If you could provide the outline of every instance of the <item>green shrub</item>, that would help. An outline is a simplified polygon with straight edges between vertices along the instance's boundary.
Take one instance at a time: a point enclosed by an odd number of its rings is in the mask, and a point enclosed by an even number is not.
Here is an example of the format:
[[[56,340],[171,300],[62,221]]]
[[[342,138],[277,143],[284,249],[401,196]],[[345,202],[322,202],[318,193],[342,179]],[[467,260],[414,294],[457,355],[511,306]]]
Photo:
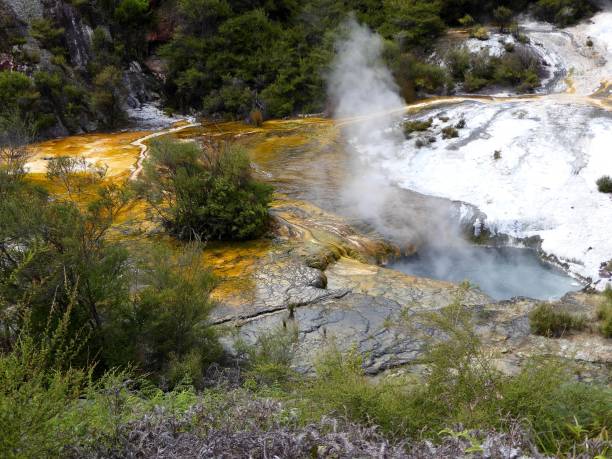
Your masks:
[[[599,178],[596,182],[597,188],[598,186],[598,191],[604,193],[612,193],[612,179],[611,177],[606,175]]]
[[[474,25],[475,24],[475,20],[474,19],[471,15],[467,14],[458,20],[459,24],[463,26],[464,27],[470,27]]]
[[[44,457],[61,457],[62,449],[71,438],[70,432],[58,427],[57,422],[71,404],[76,403],[88,384],[90,375],[87,371],[68,367],[67,363],[78,351],[84,337],[71,334],[70,327],[73,304],[64,314],[60,314],[56,325],[52,326],[53,321],[49,318],[47,330],[48,340],[37,341],[26,322],[9,352],[0,352],[0,422],[3,427],[0,431],[0,456],[11,458]]]
[[[236,345],[237,350],[247,358],[247,369],[246,377],[255,381],[261,385],[274,385],[285,384],[297,375],[291,367],[295,353],[298,337],[298,327],[291,322],[274,330],[260,335],[254,345],[249,345],[239,340]]]
[[[500,6],[493,10],[493,16],[496,22],[499,26],[502,32],[506,30],[508,26],[511,22],[513,14],[512,10],[504,6]]]
[[[407,136],[414,132],[420,132],[427,131],[431,127],[433,122],[433,117],[425,120],[411,120],[404,122],[403,127],[404,134]]]
[[[256,181],[252,176],[248,154],[236,145],[202,148],[194,143],[184,143],[168,140],[157,140],[151,144],[149,157],[138,185],[140,191],[158,213],[167,229],[174,235],[182,239],[195,239],[212,240],[217,239],[241,240],[259,237],[267,228],[269,203],[271,199],[272,189],[269,185]]]
[[[600,330],[603,335],[607,338],[612,338],[612,288],[607,288],[603,294],[603,298],[602,302],[598,308],[597,313],[597,317],[600,321]]]
[[[421,384],[411,384],[409,380],[400,377],[379,379],[376,383],[366,377],[362,369],[362,358],[354,351],[344,355],[334,348],[325,354],[317,365],[317,377],[299,388],[299,393],[306,397],[299,407],[314,419],[329,411],[348,416],[352,420],[376,425],[395,438],[436,438],[447,426],[460,424],[467,429],[504,429],[512,426],[513,421],[520,421],[534,437],[541,451],[546,454],[557,454],[585,452],[589,449],[586,439],[604,438],[612,423],[612,414],[609,409],[612,402],[612,390],[604,386],[575,382],[573,370],[561,361],[537,359],[526,363],[518,374],[510,376],[498,372],[493,363],[493,357],[482,345],[474,329],[471,311],[457,301],[438,312],[427,312],[412,316],[407,324],[413,333],[429,336],[425,355],[420,362],[426,364],[428,368]],[[440,331],[444,339],[436,338],[432,330]]]
[[[41,46],[50,50],[61,46],[65,30],[57,27],[48,19],[34,19],[31,24],[31,35],[40,42]],[[63,48],[60,54],[64,54],[65,50]]]
[[[105,351],[105,358],[115,366],[125,367],[133,366],[152,375],[154,379],[174,386],[185,379],[199,386],[204,368],[221,356],[221,350],[214,331],[208,321],[208,316],[214,305],[209,295],[216,281],[211,272],[202,265],[200,248],[196,245],[174,253],[160,245],[147,249],[142,248],[137,255],[141,260],[133,284],[141,287],[130,300],[109,313],[104,327],[106,337],[116,346]]]
[[[455,138],[459,137],[459,134],[458,129],[452,126],[448,126],[442,129],[442,135],[444,139],[448,139]]]
[[[95,89],[92,96],[93,106],[98,113],[104,126],[110,128],[116,127],[125,121],[125,114],[123,108],[125,92],[122,82],[122,74],[119,68],[110,65],[103,68],[99,74],[94,78],[94,85]]]
[[[534,14],[540,19],[555,23],[560,26],[567,26],[573,24],[595,12],[596,8],[592,2],[588,0],[538,0],[534,6]]]
[[[471,64],[470,54],[467,48],[462,47],[460,48],[456,48],[450,51],[446,57],[446,63],[450,70],[452,77],[458,80],[462,80],[470,68]]]
[[[475,26],[470,30],[470,34],[469,34],[471,38],[475,38],[483,41],[488,39],[489,35],[488,31],[485,27],[481,26]]]
[[[532,333],[548,337],[560,337],[573,330],[581,330],[585,328],[585,318],[569,314],[569,313],[557,310],[554,306],[546,303],[542,303],[535,308],[529,315],[531,328]]]
[[[481,78],[475,76],[471,74],[465,75],[464,85],[464,89],[469,92],[474,92],[480,90],[488,84],[488,80]]]

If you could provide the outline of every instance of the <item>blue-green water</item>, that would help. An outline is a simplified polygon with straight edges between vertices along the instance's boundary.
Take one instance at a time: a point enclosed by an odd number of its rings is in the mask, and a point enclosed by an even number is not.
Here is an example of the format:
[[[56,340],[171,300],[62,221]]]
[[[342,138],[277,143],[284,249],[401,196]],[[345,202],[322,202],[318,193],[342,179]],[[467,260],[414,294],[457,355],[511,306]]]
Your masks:
[[[411,275],[455,282],[467,281],[478,286],[481,290],[496,300],[508,299],[519,296],[545,300],[558,299],[568,292],[578,290],[582,287],[580,283],[558,268],[541,260],[534,250],[520,248],[500,247],[468,246],[457,248],[425,248],[415,255],[401,259],[389,267],[393,268]]]

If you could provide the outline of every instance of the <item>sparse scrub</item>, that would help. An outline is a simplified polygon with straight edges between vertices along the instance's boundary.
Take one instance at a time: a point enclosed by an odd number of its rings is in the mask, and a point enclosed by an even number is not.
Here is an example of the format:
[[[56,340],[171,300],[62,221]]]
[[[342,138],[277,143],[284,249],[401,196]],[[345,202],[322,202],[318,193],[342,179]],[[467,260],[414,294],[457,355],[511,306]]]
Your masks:
[[[599,192],[604,193],[612,193],[612,177],[606,175],[599,178],[596,182],[597,187]]]
[[[433,118],[429,118],[425,120],[412,120],[404,122],[403,127],[404,134],[408,137],[411,133],[416,132],[420,132],[427,131],[432,126],[433,122]]]
[[[549,454],[584,451],[598,443],[599,452],[606,451],[606,443],[599,443],[612,423],[612,418],[608,408],[612,402],[612,390],[603,386],[575,382],[571,369],[557,360],[534,360],[514,376],[503,375],[492,365],[492,357],[481,344],[474,331],[470,311],[457,301],[438,313],[425,313],[411,317],[407,323],[415,333],[430,333],[436,329],[440,334],[431,335],[426,354],[422,361],[428,365],[422,384],[415,385],[401,378],[387,379],[377,383],[367,380],[361,368],[361,358],[354,352],[343,355],[334,347],[323,357],[317,367],[317,377],[298,392],[307,398],[297,405],[315,419],[324,411],[345,414],[351,419],[380,426],[382,431],[396,438],[423,436],[437,439],[448,425],[461,425],[468,430],[474,427],[507,429],[519,420],[534,438],[540,450]],[[580,428],[581,435],[575,436],[575,428]]]
[[[443,128],[441,132],[444,139],[450,139],[459,137],[459,134],[458,129],[452,126],[448,126]]]
[[[548,337],[560,337],[574,330],[578,331],[584,329],[586,325],[586,321],[584,317],[573,315],[563,311],[557,310],[552,304],[542,303],[535,308],[529,315],[532,333]]]
[[[276,329],[260,335],[254,345],[249,345],[238,340],[237,346],[238,350],[247,360],[248,368],[245,376],[252,379],[258,384],[270,385],[287,383],[295,374],[291,367],[292,362],[296,349],[298,334],[297,326],[291,321]]]

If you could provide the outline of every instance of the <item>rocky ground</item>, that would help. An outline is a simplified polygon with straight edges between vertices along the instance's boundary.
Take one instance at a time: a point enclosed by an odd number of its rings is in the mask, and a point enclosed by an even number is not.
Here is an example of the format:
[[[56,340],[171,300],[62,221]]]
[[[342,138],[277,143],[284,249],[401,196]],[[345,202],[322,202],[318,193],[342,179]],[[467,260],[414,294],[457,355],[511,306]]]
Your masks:
[[[267,244],[233,259],[232,274],[226,282],[235,282],[239,279],[243,288],[220,288],[216,293],[220,305],[213,313],[213,320],[227,332],[223,342],[231,351],[237,336],[248,343],[255,343],[258,336],[292,324],[297,327],[299,339],[294,365],[300,371],[309,372],[321,351],[332,342],[345,352],[355,347],[365,358],[364,365],[367,373],[376,374],[389,370],[410,371],[410,364],[415,362],[422,352],[425,341],[408,326],[413,315],[423,311],[432,311],[452,303],[457,297],[473,311],[478,333],[500,369],[513,374],[529,356],[550,355],[576,361],[584,367],[582,377],[607,380],[612,362],[612,341],[589,329],[555,339],[531,335],[528,314],[540,302],[525,298],[496,302],[474,287],[467,288],[442,281],[412,277],[380,265],[398,253],[398,249],[375,234],[360,234],[340,218],[303,201],[278,199],[273,210],[276,237]],[[554,304],[561,309],[586,316],[594,322],[599,296],[573,292]]]

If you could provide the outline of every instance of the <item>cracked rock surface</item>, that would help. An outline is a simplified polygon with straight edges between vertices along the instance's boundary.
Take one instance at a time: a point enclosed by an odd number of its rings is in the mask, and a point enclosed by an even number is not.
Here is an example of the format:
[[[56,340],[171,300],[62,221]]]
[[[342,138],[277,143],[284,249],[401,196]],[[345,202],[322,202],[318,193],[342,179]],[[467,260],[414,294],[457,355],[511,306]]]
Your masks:
[[[237,337],[248,343],[255,344],[260,336],[291,325],[297,328],[298,341],[294,365],[299,372],[311,372],[319,355],[332,343],[341,351],[355,350],[364,357],[364,369],[372,375],[387,371],[412,371],[411,366],[421,354],[425,343],[422,335],[409,326],[413,314],[425,311],[434,311],[450,304],[460,295],[462,303],[471,308],[477,332],[499,368],[508,373],[514,373],[526,359],[535,355],[549,355],[577,361],[585,367],[584,378],[607,378],[612,364],[612,341],[591,330],[552,339],[530,334],[528,314],[539,302],[523,298],[497,302],[475,288],[463,289],[452,283],[410,276],[375,264],[393,255],[395,249],[375,235],[360,234],[340,219],[307,203],[286,200],[275,203],[276,238],[264,247],[237,258],[238,272],[233,274],[243,282],[243,288],[233,288],[218,298],[218,305],[212,317],[214,323],[221,324],[230,332],[221,340],[230,352]],[[597,300],[590,294],[568,294],[557,306],[572,313],[595,317]]]

